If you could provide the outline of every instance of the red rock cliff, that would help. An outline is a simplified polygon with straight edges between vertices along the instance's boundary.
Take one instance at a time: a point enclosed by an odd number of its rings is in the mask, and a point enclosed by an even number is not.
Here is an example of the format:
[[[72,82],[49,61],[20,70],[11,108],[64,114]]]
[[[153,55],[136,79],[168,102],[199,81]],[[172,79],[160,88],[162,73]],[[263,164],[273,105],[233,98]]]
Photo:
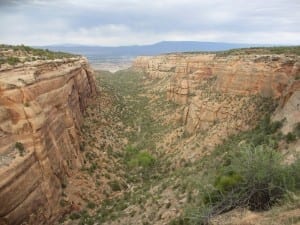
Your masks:
[[[261,106],[266,102],[264,98],[258,96],[267,97],[279,100],[280,104],[273,118],[278,119],[286,118],[287,122],[284,125],[284,132],[288,132],[292,130],[296,122],[300,122],[299,109],[299,97],[300,57],[295,55],[259,55],[251,54],[229,55],[225,56],[214,54],[170,54],[150,57],[138,57],[133,64],[133,68],[144,71],[146,75],[149,79],[159,79],[164,86],[159,88],[166,90],[168,99],[177,103],[183,106],[182,119],[185,131],[190,134],[202,133],[203,138],[201,142],[212,146],[218,143],[229,135],[239,131],[249,129],[260,116],[263,111]],[[190,156],[195,152],[189,152]]]
[[[203,80],[214,76],[216,80],[216,91],[227,93],[242,95],[259,94],[265,97],[280,97],[288,85],[291,79],[300,73],[300,57],[292,55],[288,56],[282,55],[246,55],[218,56],[214,54],[172,54],[150,57],[138,57],[135,61],[133,67],[141,69],[146,72],[150,78],[161,78],[167,76],[171,76],[171,83],[168,91],[171,99],[180,103],[186,102],[186,95],[194,88],[187,88],[190,86],[192,87]]]
[[[93,73],[84,57],[66,59],[30,62],[12,68],[0,69],[0,224],[20,224],[25,221],[36,224],[51,224],[53,219],[57,216],[59,209],[59,202],[62,192],[62,185],[72,169],[81,167],[82,160],[79,150],[79,141],[80,127],[82,120],[82,114],[87,105],[87,101],[96,91]]]

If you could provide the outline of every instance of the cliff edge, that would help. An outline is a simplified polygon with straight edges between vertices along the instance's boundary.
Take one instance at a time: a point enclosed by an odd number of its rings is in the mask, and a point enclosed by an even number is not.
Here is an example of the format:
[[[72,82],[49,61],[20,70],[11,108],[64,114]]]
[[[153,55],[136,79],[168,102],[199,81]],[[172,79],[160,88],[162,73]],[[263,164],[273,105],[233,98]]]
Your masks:
[[[80,126],[82,122],[83,113],[87,105],[88,98],[96,94],[94,75],[86,59],[81,57],[71,57],[52,60],[39,60],[32,62],[19,63],[13,66],[0,67],[0,204],[0,225],[15,224],[20,224],[25,221],[35,224],[51,224],[60,212],[58,206],[67,177],[71,174],[73,169],[80,168],[82,164],[82,158],[80,154]]]
[[[199,142],[204,147],[196,152],[186,143],[178,148],[181,152],[185,152],[186,158],[195,158],[195,154],[201,154],[208,149],[212,149],[217,144],[221,144],[223,139],[233,134],[250,129],[256,126],[256,121],[267,111],[278,106],[272,116],[273,120],[284,120],[282,131],[285,134],[292,132],[300,121],[299,95],[300,57],[296,54],[267,54],[263,52],[255,52],[236,54],[225,53],[227,54],[215,53],[185,53],[138,57],[133,64],[134,69],[145,72],[147,79],[158,82],[161,90],[167,90],[166,99],[180,106],[178,121],[182,122],[185,134],[199,136],[189,139],[190,143]],[[173,136],[178,135],[174,132]],[[183,150],[188,148],[191,150]]]

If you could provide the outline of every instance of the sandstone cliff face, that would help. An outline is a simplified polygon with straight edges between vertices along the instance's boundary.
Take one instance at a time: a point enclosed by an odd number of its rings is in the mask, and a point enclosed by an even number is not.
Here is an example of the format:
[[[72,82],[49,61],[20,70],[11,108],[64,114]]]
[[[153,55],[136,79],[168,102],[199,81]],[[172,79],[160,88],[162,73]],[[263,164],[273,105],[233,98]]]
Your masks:
[[[25,221],[36,224],[49,223],[50,225],[59,212],[59,202],[62,192],[62,187],[67,176],[71,174],[72,170],[81,166],[82,160],[79,150],[79,137],[82,114],[87,105],[87,101],[96,91],[93,72],[83,57],[66,59],[30,62],[10,68],[0,69],[0,224],[20,224]]]
[[[211,77],[215,77],[216,81],[216,91],[233,94],[242,95],[259,94],[265,97],[273,97],[277,98],[281,96],[292,78],[300,74],[300,57],[292,55],[291,56],[277,55],[236,55],[223,57],[212,54],[182,54],[172,55],[173,54],[154,57],[138,57],[135,61],[133,67],[141,69],[147,73],[150,78],[161,78],[167,76],[172,76],[170,86],[168,90],[171,99],[178,102],[182,102],[182,98],[185,98],[188,93],[186,89],[193,92],[193,87],[202,81]],[[189,90],[188,85],[192,86]]]
[[[273,119],[276,120],[285,120],[285,122],[282,130],[284,134],[288,134],[286,133],[291,132],[294,130],[296,124],[300,122],[300,80],[296,80],[290,84],[286,89],[284,93],[282,98],[280,100],[279,105],[275,112]]]
[[[216,144],[231,134],[241,130],[249,129],[259,117],[259,111],[261,106],[265,104],[265,99],[260,97],[266,97],[276,99],[281,101],[281,109],[277,109],[277,119],[282,119],[284,116],[289,121],[285,127],[289,132],[294,124],[300,121],[299,108],[299,87],[297,79],[300,77],[300,57],[293,55],[288,56],[284,55],[234,55],[222,56],[214,54],[171,54],[151,57],[138,57],[132,66],[136,69],[144,71],[149,79],[165,79],[164,88],[167,92],[168,99],[183,106],[182,120],[184,124],[185,131],[190,134],[205,132],[200,143]],[[186,147],[182,145],[182,150]]]

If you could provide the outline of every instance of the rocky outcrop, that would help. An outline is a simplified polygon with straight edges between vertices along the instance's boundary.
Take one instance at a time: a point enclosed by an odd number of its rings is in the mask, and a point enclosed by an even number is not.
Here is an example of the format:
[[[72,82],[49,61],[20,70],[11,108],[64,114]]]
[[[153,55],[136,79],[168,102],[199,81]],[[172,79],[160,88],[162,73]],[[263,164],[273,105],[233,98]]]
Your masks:
[[[272,55],[263,55],[259,56],[253,55],[249,56],[239,56],[231,57],[227,60],[222,59],[217,60],[214,72],[215,74],[219,74],[217,81],[217,90],[223,92],[244,95],[255,94],[259,94],[265,97],[281,98],[290,81],[300,73],[300,64],[299,66],[300,57],[296,56]],[[221,60],[221,63],[218,62]]]
[[[96,91],[93,71],[89,68],[86,58],[74,58],[29,62],[13,67],[0,69],[0,225],[28,223],[33,224],[51,224],[60,212],[59,202],[62,194],[62,189],[66,184],[66,178],[71,174],[73,169],[81,167],[82,159],[80,152],[80,140],[79,136],[83,113],[87,105],[88,98],[94,95]]]
[[[299,56],[271,55],[235,55],[223,57],[215,54],[171,54],[167,55],[154,57],[138,57],[135,61],[133,67],[144,70],[150,78],[161,78],[165,76],[171,76],[170,88],[168,88],[169,95],[173,96],[173,100],[181,99],[181,95],[188,95],[196,85],[203,80],[213,77],[216,77],[216,91],[239,95],[259,94],[265,97],[273,97],[277,98],[281,96],[288,85],[290,80],[300,74]],[[192,87],[189,92],[183,90],[188,86]],[[187,80],[182,85],[182,80]]]
[[[295,81],[300,75],[300,57],[295,55],[257,55],[253,54],[231,55],[223,56],[219,54],[171,54],[151,57],[138,57],[133,64],[134,68],[145,72],[148,78],[153,79],[169,79],[165,87],[168,99],[177,103],[185,106],[182,117],[185,125],[185,130],[189,133],[211,129],[213,125],[215,125],[221,122],[222,126],[218,127],[219,136],[224,137],[237,130],[249,129],[250,122],[255,120],[258,108],[263,103],[254,98],[258,96],[276,99],[282,99],[282,111],[278,111],[278,119],[280,112],[286,116],[288,121],[299,122],[300,118],[299,113],[295,107],[299,101],[299,85]],[[294,111],[288,115],[283,110]]]
[[[285,121],[284,125],[282,129],[283,133],[286,134],[289,132],[293,132],[293,131],[297,125],[298,124],[300,124],[300,80],[295,80],[295,81],[291,83],[285,91],[283,96],[280,101],[279,105],[274,114],[273,119],[274,120],[280,121],[281,120]]]

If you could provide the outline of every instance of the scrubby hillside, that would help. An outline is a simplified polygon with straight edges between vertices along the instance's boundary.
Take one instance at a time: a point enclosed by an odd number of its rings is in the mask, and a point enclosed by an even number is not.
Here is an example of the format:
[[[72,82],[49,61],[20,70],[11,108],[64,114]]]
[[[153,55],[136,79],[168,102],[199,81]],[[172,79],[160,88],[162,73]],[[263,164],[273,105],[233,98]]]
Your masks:
[[[77,55],[61,52],[55,52],[47,50],[39,49],[21,45],[16,46],[0,44],[0,68],[5,67],[14,66],[18,64],[40,60],[51,60],[58,59],[75,57]]]

